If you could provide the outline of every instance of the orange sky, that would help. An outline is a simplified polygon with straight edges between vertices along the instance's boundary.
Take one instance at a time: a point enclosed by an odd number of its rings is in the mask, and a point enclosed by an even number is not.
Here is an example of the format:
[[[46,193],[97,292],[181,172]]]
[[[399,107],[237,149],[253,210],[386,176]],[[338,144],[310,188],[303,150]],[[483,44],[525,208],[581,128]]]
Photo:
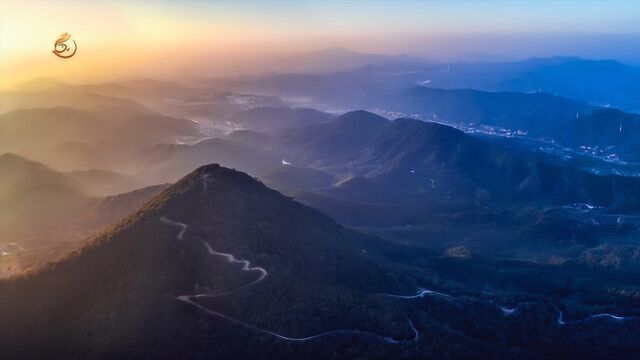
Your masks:
[[[133,76],[149,76],[166,77],[225,74],[249,71],[264,58],[277,54],[340,46],[366,52],[415,54],[438,59],[453,54],[486,52],[490,55],[511,52],[510,57],[565,55],[608,57],[617,52],[640,58],[638,51],[632,52],[633,43],[615,43],[610,37],[600,39],[598,44],[577,45],[571,36],[578,34],[585,40],[599,34],[629,35],[636,45],[640,27],[640,2],[624,1],[555,2],[541,1],[381,1],[264,1],[252,2],[118,1],[20,1],[0,0],[0,87],[5,87],[37,77],[46,76],[74,82],[101,81]],[[67,31],[78,44],[78,53],[72,58],[64,61],[51,54],[55,38]],[[490,33],[511,36],[529,33],[546,34],[535,43],[524,43],[518,39],[476,41],[473,37],[480,33]],[[567,34],[565,41],[554,44],[545,50],[547,44],[562,38],[553,32]],[[587,53],[590,48],[602,53]],[[458,36],[457,44],[450,36]]]
[[[152,7],[120,3],[92,2],[51,2],[39,3],[26,1],[21,2],[0,2],[0,86],[5,87],[37,77],[46,76],[71,81],[98,81],[139,74],[165,76],[178,73],[183,69],[188,70],[189,62],[208,59],[217,61],[220,68],[224,67],[231,57],[240,56],[249,51],[270,51],[260,46],[269,42],[268,33],[253,26],[249,34],[223,19],[214,19],[204,22],[182,17],[175,17],[166,11],[153,11]],[[78,51],[75,56],[67,60],[60,59],[51,54],[55,38],[67,31],[78,44]]]

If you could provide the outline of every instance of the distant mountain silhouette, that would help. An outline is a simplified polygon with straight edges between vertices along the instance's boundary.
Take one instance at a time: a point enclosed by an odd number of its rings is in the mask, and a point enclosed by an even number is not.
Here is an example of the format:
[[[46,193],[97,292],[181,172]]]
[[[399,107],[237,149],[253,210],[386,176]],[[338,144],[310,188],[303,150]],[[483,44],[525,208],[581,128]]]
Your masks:
[[[135,156],[140,150],[140,144],[124,144],[120,143],[116,141],[100,141],[91,143],[73,140],[60,143],[33,154],[27,153],[30,157],[61,171],[89,171],[97,168],[115,172],[130,173],[135,172],[138,164],[136,163]]]
[[[401,109],[405,112],[420,114],[425,119],[473,128],[479,131],[516,134],[533,138],[549,140],[579,151],[581,146],[590,147],[598,147],[602,150],[608,149],[607,154],[615,154],[628,161],[639,161],[640,145],[635,139],[640,133],[640,117],[635,114],[623,112],[615,109],[599,108],[565,98],[543,93],[528,94],[500,92],[488,92],[473,90],[448,90],[420,87],[415,87],[399,96],[391,108],[397,110]]]
[[[418,191],[429,191],[431,180],[437,182],[440,189],[459,195],[467,191],[478,199],[485,197],[513,201],[520,198],[528,201],[577,202],[594,203],[607,206],[634,204],[640,206],[640,198],[634,188],[640,184],[637,178],[612,175],[594,175],[589,170],[575,167],[569,162],[560,162],[556,159],[525,149],[510,148],[490,140],[477,138],[443,125],[408,119],[399,119],[392,122],[388,129],[376,139],[359,160],[350,164],[353,169],[364,169],[367,176],[385,180],[391,186],[407,189],[410,183]]]
[[[613,60],[591,60],[567,57],[558,57],[546,59],[533,59],[521,63],[525,69],[516,75],[497,84],[493,88],[498,89],[523,92],[540,91],[578,99],[597,105],[609,105],[633,111],[640,111],[640,92],[636,84],[640,81],[640,69],[629,66]]]
[[[533,58],[521,61],[505,62],[472,62],[400,66],[391,64],[366,67],[360,70],[364,75],[389,78],[401,77],[406,84],[420,84],[436,88],[451,89],[471,89],[496,92],[545,93],[570,98],[596,106],[610,106],[636,112],[640,111],[639,93],[636,84],[640,79],[640,69],[612,60],[593,60],[574,57],[551,57],[549,58]]]
[[[224,138],[233,141],[243,144],[253,146],[261,147],[265,147],[272,141],[271,137],[267,134],[262,132],[251,130],[236,130],[226,135]]]
[[[70,171],[65,174],[76,180],[85,191],[95,196],[102,196],[113,195],[127,192],[144,187],[147,184],[142,180],[130,175],[107,170],[91,169],[92,170]]]
[[[0,114],[18,110],[41,108],[66,107],[85,110],[91,110],[102,107],[108,107],[125,108],[138,113],[152,113],[152,110],[129,98],[123,98],[100,95],[92,93],[70,90],[66,87],[61,88],[55,88],[45,91],[6,91],[0,92],[3,100],[0,104]]]
[[[96,183],[87,184],[73,174],[62,174],[43,165],[12,154],[0,155],[0,171],[3,175],[0,184],[0,226],[3,230],[0,234],[0,245],[10,244],[20,251],[9,253],[0,267],[0,275],[14,274],[22,270],[40,265],[47,261],[58,258],[81,246],[83,237],[88,236],[122,218],[164,187],[154,187],[110,197],[95,197],[85,193],[87,188],[95,190]],[[114,186],[107,181],[103,186]]]
[[[139,176],[149,181],[172,182],[178,180],[181,174],[188,172],[189,170],[208,163],[214,160],[226,166],[254,173],[258,172],[262,169],[280,165],[281,159],[271,153],[263,151],[254,144],[247,144],[223,138],[209,138],[190,145],[164,144],[153,146],[142,151],[136,156],[139,164]]]
[[[76,187],[80,185],[72,178],[56,171],[42,164],[27,159],[18,155],[11,153],[5,153],[0,156],[0,173],[2,173],[2,177],[0,177],[0,192],[19,181],[40,182],[49,182],[54,183],[68,187]]]
[[[281,135],[277,142],[277,149],[287,158],[303,161],[321,161],[325,159],[336,159],[352,157],[354,152],[356,152],[371,141],[388,125],[389,121],[382,117],[366,111],[353,111],[340,116],[330,123],[322,124],[291,130]]]
[[[23,150],[31,153],[44,150],[50,147],[69,141],[99,142],[103,141],[107,142],[116,141],[123,144],[134,144],[141,147],[159,142],[174,140],[178,136],[194,136],[198,133],[193,123],[187,120],[168,117],[163,115],[146,112],[139,112],[133,108],[110,107],[102,107],[98,110],[83,110],[65,107],[26,109],[9,112],[0,115],[0,151],[10,151]]]
[[[528,94],[500,92],[487,92],[467,89],[463,90],[447,90],[424,87],[415,87],[397,96],[396,102],[392,105],[392,109],[409,113],[418,113],[430,120],[441,121],[454,124],[477,124],[516,130],[522,130],[532,133],[539,133],[574,118],[580,113],[588,113],[595,108],[580,102],[544,93]]]
[[[293,166],[281,166],[259,173],[258,175],[259,179],[269,186],[275,189],[288,194],[294,194],[300,191],[320,189],[328,187],[332,185],[336,182],[336,177],[332,174],[325,171],[309,168],[301,168]]]
[[[569,98],[596,106],[611,106],[634,112],[640,111],[640,106],[637,86],[640,76],[640,69],[611,60],[592,60],[570,57],[554,57],[550,58],[534,58],[522,61],[507,62],[447,63],[432,63],[399,59],[381,62],[369,62],[351,71],[342,70],[321,74],[311,71],[292,73],[269,74],[250,78],[229,79],[215,83],[237,91],[266,93],[278,96],[310,97],[310,102],[324,104],[334,107],[351,108],[377,107],[391,96],[416,85],[447,89],[471,89],[494,92],[499,91],[529,93],[545,93]]]
[[[283,56],[276,59],[271,66],[270,71],[284,71],[296,73],[301,72],[321,73],[339,71],[346,71],[358,68],[367,65],[380,65],[393,63],[414,64],[427,64],[431,62],[426,59],[414,56],[406,55],[388,55],[364,53],[338,47],[331,47],[329,48]]]
[[[294,130],[277,140],[274,148],[296,166],[323,169],[336,175],[343,180],[316,192],[340,199],[356,201],[375,201],[391,204],[414,203],[423,197],[432,203],[479,202],[498,202],[504,204],[515,201],[560,204],[583,202],[624,208],[640,206],[640,199],[634,188],[640,184],[635,177],[601,173],[598,167],[605,164],[602,160],[576,158],[568,160],[556,154],[549,154],[527,145],[521,145],[517,139],[508,141],[498,138],[473,136],[446,125],[409,119],[390,121],[367,112],[354,112],[343,115],[333,122]]]

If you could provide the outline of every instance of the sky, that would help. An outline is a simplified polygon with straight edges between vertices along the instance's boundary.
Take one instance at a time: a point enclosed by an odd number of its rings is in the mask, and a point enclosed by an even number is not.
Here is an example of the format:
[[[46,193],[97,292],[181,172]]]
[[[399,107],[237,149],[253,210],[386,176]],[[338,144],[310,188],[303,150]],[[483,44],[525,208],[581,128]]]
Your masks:
[[[14,1],[0,0],[0,86],[6,86],[38,76],[64,77],[77,81],[101,80],[133,75],[172,76],[216,75],[269,70],[256,67],[264,59],[281,54],[309,51],[336,46],[364,52],[415,55],[441,61],[466,60],[513,60],[536,56],[571,55],[593,58],[609,58],[640,65],[640,1],[324,1],[218,1],[214,2],[196,1]],[[71,60],[61,60],[51,54],[54,40],[63,32],[69,32],[78,44],[78,53]]]

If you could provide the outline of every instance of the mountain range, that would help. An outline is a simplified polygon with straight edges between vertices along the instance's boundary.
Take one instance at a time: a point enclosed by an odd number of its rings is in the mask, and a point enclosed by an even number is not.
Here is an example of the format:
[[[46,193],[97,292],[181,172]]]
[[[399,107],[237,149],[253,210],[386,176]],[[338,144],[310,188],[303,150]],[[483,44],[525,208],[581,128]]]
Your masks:
[[[63,257],[70,252],[81,247],[86,239],[102,229],[123,218],[151,197],[163,189],[164,185],[141,188],[110,196],[96,196],[88,193],[87,189],[96,192],[96,185],[102,190],[102,174],[93,174],[92,179],[88,180],[85,174],[66,174],[58,172],[41,164],[7,153],[0,156],[0,171],[3,175],[0,185],[0,225],[3,230],[0,236],[0,249],[3,255],[0,259],[0,273],[3,277],[23,272],[28,269],[35,269],[49,261]],[[114,185],[108,181],[109,186]]]
[[[639,349],[640,197],[640,119],[637,112],[637,69],[620,63],[560,57],[503,63],[438,63],[418,58],[354,53],[340,48],[279,59],[288,72],[222,78],[166,80],[140,79],[94,84],[72,84],[44,77],[0,93],[0,333],[0,358],[259,358],[519,358],[633,358]]]
[[[537,287],[529,280],[555,270],[546,266],[521,264],[522,272],[513,272],[510,282],[500,276],[492,286],[502,283],[502,291],[494,289],[491,300],[474,286],[463,291],[461,274],[451,273],[446,281],[438,273],[465,260],[455,258],[439,259],[422,250],[412,250],[340,226],[331,219],[272,190],[245,174],[215,165],[202,166],[167,189],[79,251],[26,277],[0,282],[0,310],[5,325],[0,332],[0,352],[3,356],[85,358],[101,357],[140,358],[204,357],[215,354],[219,358],[252,357],[256,358],[297,357],[311,352],[321,357],[343,356],[402,357],[442,356],[465,357],[552,357],[572,354],[610,354],[610,346],[594,343],[611,330],[617,337],[616,355],[634,350],[633,333],[639,329],[632,320],[622,329],[611,323],[585,325],[579,335],[572,335],[567,321],[589,306],[574,298],[566,322],[556,323],[557,309],[547,303],[563,297],[555,284],[542,298],[527,293]],[[499,306],[504,302],[516,303],[517,314],[506,317]],[[472,277],[485,276],[491,265],[478,261]],[[415,257],[430,258],[431,266],[414,266]],[[415,289],[428,283],[439,288],[411,295]],[[575,265],[564,265],[568,277],[581,269]],[[510,331],[509,339],[499,336]]]
[[[372,113],[357,111],[340,116],[334,122],[289,130],[276,140],[270,148],[296,166],[309,167],[327,171],[344,180],[326,188],[331,194],[343,193],[352,196],[359,192],[361,197],[371,199],[415,197],[432,193],[447,199],[455,198],[491,201],[493,199],[530,201],[534,199],[559,203],[583,202],[609,206],[637,203],[635,177],[594,173],[593,168],[605,162],[591,159],[578,160],[579,156],[569,159],[509,143],[471,135],[442,124],[410,119],[387,120]],[[372,191],[364,191],[366,182]]]
[[[370,64],[351,69],[341,69],[326,73],[279,73],[247,78],[211,79],[208,86],[220,86],[232,90],[274,95],[284,97],[309,98],[313,103],[346,109],[375,107],[387,97],[416,85],[447,89],[470,89],[493,92],[548,93],[553,95],[567,97],[596,106],[609,106],[632,112],[640,111],[638,91],[635,85],[640,77],[640,72],[638,68],[611,60],[595,60],[570,57],[553,57],[549,58],[534,58],[515,62],[437,63],[425,61],[388,61],[381,64]]]

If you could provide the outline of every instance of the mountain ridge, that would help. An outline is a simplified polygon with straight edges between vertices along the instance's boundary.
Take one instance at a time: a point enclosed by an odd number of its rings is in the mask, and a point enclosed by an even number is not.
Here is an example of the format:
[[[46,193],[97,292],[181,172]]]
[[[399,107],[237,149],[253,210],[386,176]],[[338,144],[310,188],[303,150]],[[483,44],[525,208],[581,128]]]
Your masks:
[[[207,165],[199,168],[165,190],[134,213],[95,239],[87,246],[63,259],[25,277],[0,282],[0,301],[5,323],[13,329],[12,334],[0,329],[1,354],[11,354],[23,346],[19,340],[27,332],[39,342],[25,354],[48,350],[47,354],[62,355],[79,345],[76,331],[91,332],[89,353],[128,354],[155,353],[159,339],[170,352],[178,351],[167,339],[176,336],[183,340],[195,336],[203,340],[209,335],[193,328],[194,320],[203,316],[202,310],[216,308],[207,313],[219,319],[218,325],[236,335],[242,324],[264,324],[246,326],[242,333],[284,341],[311,340],[316,338],[312,331],[340,343],[339,337],[364,337],[368,341],[395,344],[390,339],[417,338],[418,331],[396,314],[386,330],[375,324],[363,329],[344,318],[339,322],[344,330],[323,329],[322,324],[290,327],[290,295],[295,294],[296,303],[327,301],[336,296],[352,299],[361,298],[360,291],[397,288],[403,285],[384,278],[384,266],[360,251],[369,237],[345,229],[329,218],[268,188],[246,174],[214,165]],[[228,294],[239,303],[219,303],[216,296],[180,297],[195,290]],[[10,316],[42,296],[47,296],[48,302],[20,317]],[[276,297],[284,306],[270,307],[256,303],[249,295],[266,300]],[[36,323],[60,329],[54,334],[34,328]],[[58,308],[68,308],[62,324],[55,314]],[[246,260],[244,272],[234,271],[232,265]],[[256,279],[250,275],[251,269],[263,269],[263,277]],[[263,279],[268,271],[269,276],[257,286],[233,284],[252,284]],[[370,306],[386,306],[372,298]],[[350,308],[337,304],[340,314]],[[108,350],[99,344],[119,345]],[[133,340],[122,342],[122,335]],[[404,287],[412,283],[404,279]],[[257,314],[250,307],[258,307]]]

